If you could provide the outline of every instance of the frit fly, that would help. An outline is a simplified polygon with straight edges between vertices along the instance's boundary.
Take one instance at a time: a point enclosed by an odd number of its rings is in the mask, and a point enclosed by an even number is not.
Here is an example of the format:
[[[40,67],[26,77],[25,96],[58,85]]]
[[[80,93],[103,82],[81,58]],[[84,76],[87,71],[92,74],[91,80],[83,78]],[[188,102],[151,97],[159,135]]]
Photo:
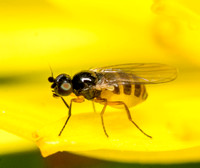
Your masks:
[[[49,82],[53,83],[51,86],[54,97],[60,97],[66,106],[69,110],[67,119],[64,125],[59,134],[60,137],[71,116],[72,104],[73,102],[80,103],[84,101],[85,99],[90,100],[93,102],[102,104],[103,108],[100,114],[104,133],[108,137],[109,137],[104,124],[104,120],[103,116],[107,106],[112,106],[118,108],[124,108],[128,116],[128,118],[138,129],[142,133],[149,138],[153,138],[144,132],[132,119],[131,114],[129,108],[138,104],[146,100],[148,95],[146,91],[145,84],[155,84],[168,82],[173,80],[177,77],[177,72],[176,68],[167,65],[155,63],[132,63],[128,64],[124,64],[90,69],[86,71],[82,71],[74,75],[72,79],[68,74],[61,74],[54,78],[52,72],[52,76],[48,78]],[[72,94],[73,92],[76,96],[76,98],[71,99],[70,104],[65,101],[63,97]]]

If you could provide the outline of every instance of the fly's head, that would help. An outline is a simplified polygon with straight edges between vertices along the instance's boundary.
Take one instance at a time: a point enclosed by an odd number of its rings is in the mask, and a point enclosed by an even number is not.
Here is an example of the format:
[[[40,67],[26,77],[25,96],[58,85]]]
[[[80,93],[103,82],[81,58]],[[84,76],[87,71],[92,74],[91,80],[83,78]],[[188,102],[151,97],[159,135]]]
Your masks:
[[[67,96],[71,94],[73,90],[72,85],[72,81],[70,76],[66,74],[61,74],[59,75],[55,78],[52,77],[54,76],[49,77],[48,80],[49,82],[53,83],[51,86],[53,94],[54,97],[58,97]]]

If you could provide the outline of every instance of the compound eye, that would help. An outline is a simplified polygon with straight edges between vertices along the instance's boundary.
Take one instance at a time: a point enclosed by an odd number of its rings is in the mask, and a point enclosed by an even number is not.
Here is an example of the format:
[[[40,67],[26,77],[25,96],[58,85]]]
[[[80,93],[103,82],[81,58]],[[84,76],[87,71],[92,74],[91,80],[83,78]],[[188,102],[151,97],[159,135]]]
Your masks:
[[[66,82],[64,82],[61,86],[61,88],[65,91],[67,91],[71,89],[71,84]]]

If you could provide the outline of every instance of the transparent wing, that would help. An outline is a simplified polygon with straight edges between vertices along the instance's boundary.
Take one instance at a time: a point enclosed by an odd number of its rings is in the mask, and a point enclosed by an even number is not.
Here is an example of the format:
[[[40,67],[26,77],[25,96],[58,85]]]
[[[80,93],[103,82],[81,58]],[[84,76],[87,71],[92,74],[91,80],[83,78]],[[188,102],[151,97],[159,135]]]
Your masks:
[[[177,76],[177,69],[174,67],[168,65],[156,63],[131,63],[129,64],[124,64],[116,65],[90,69],[90,71],[91,71],[102,74],[104,78],[106,83],[111,84],[116,84],[114,83],[120,84],[124,84],[128,83],[135,84],[152,84],[163,83],[168,82],[174,80]]]

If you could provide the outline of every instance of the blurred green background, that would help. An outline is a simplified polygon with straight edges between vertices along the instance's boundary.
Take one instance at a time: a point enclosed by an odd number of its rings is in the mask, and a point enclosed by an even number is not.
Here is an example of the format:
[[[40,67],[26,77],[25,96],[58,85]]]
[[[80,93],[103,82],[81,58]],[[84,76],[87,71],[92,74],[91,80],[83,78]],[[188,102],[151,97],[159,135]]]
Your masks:
[[[95,159],[85,157],[72,154],[66,152],[55,154],[46,158],[42,158],[39,151],[38,150],[34,150],[34,151],[25,152],[21,153],[16,153],[4,155],[2,157],[0,154],[0,167],[5,168],[23,168],[27,167],[32,168],[67,168],[65,167],[74,168],[198,168],[200,165],[200,163],[196,163],[174,164],[144,164],[140,163],[134,164],[129,163],[111,162]]]

